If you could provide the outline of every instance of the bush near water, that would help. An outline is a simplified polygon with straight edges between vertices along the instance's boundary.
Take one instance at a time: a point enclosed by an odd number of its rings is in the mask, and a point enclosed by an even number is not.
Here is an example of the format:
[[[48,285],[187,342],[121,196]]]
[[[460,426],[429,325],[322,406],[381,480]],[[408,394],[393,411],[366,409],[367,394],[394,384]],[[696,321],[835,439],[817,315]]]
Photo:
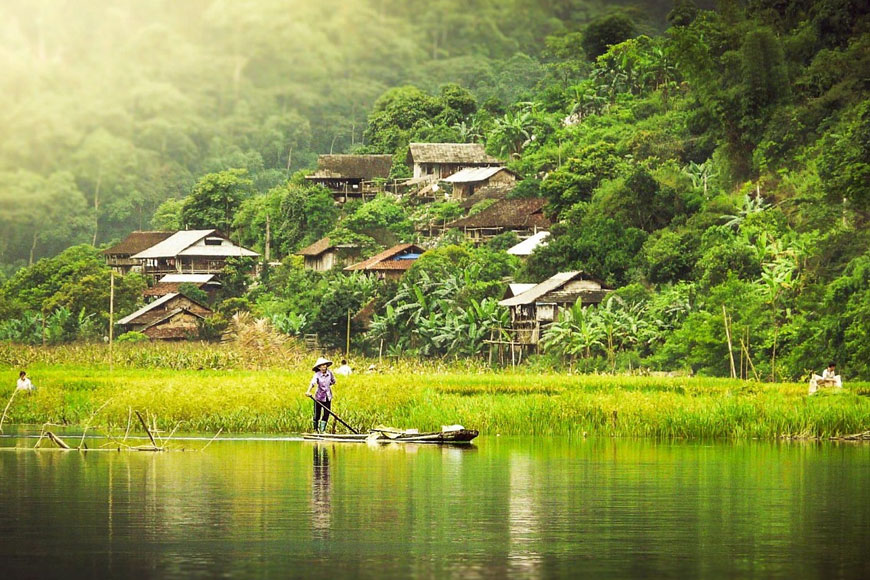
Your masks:
[[[387,360],[372,374],[362,370],[377,360],[351,361],[360,368],[348,378],[339,377],[334,410],[348,423],[362,430],[381,424],[435,431],[445,424],[460,423],[485,435],[548,435],[637,436],[666,438],[826,438],[870,430],[870,383],[848,383],[842,393],[825,393],[808,397],[806,384],[750,382],[720,378],[576,374],[544,364],[495,371],[476,361]],[[0,397],[7,401],[13,393],[15,369],[27,365],[38,391],[17,397],[9,409],[5,424],[54,424],[82,426],[98,411],[92,423],[107,431],[125,430],[132,409],[149,413],[161,430],[209,433],[219,430],[235,433],[297,433],[310,430],[311,403],[303,395],[311,376],[311,354],[291,346],[244,350],[235,345],[117,345],[111,371],[106,346],[20,347],[0,344],[4,362],[0,370],[10,378],[0,388]]]

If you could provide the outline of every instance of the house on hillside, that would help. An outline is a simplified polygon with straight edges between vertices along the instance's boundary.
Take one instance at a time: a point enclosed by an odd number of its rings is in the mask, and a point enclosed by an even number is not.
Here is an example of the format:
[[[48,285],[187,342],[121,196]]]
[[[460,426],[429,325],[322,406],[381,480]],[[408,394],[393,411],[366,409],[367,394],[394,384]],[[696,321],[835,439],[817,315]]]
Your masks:
[[[172,236],[176,232],[168,231],[134,231],[119,243],[101,252],[105,257],[107,265],[119,274],[124,275],[130,272],[141,272],[142,262],[131,257],[136,254],[153,246]]]
[[[235,244],[227,237],[216,230],[189,230],[177,232],[156,244],[131,256],[131,259],[141,262],[141,272],[157,280],[168,274],[220,274],[226,264],[227,259],[233,257],[248,257],[257,258],[259,254]]]
[[[408,166],[412,168],[414,179],[428,178],[434,181],[443,179],[465,168],[499,166],[503,165],[500,160],[486,154],[483,145],[474,143],[410,143],[407,161]]]
[[[511,343],[536,348],[543,331],[550,325],[557,320],[561,309],[572,307],[579,299],[584,306],[601,303],[611,290],[605,286],[603,282],[580,271],[559,272],[545,281],[524,290],[517,288],[520,292],[499,302],[499,305],[510,308],[511,319]]]
[[[497,201],[491,206],[476,214],[448,223],[447,228],[459,228],[464,232],[466,239],[476,244],[480,244],[499,234],[509,231],[513,231],[522,239],[530,237],[542,230],[548,230],[551,225],[550,221],[543,213],[545,199],[536,198],[532,199],[506,199]]]
[[[466,200],[475,196],[482,197],[487,193],[494,193],[493,198],[504,198],[515,186],[518,176],[515,172],[504,167],[492,166],[488,167],[477,167],[465,168],[441,180],[453,186],[452,199],[457,200]]]
[[[336,202],[342,203],[352,199],[364,199],[374,197],[381,189],[378,183],[388,179],[392,165],[392,155],[319,155],[318,160],[318,167],[314,174],[305,177],[311,182],[322,185],[331,191]]]
[[[400,278],[426,250],[415,244],[399,244],[363,261],[344,268],[344,271],[359,271],[376,274],[380,278],[395,280]]]
[[[141,332],[153,339],[168,340],[181,340],[197,336],[198,331],[198,321],[210,317],[213,313],[209,308],[181,294],[175,293],[169,293],[115,323],[127,331],[136,331]]]
[[[361,256],[361,249],[359,245],[353,244],[336,244],[331,242],[330,238],[326,237],[295,253],[304,257],[304,268],[321,272],[330,270],[336,267],[344,267],[352,264]]]
[[[212,299],[221,285],[217,280],[215,274],[167,274],[159,279],[155,285],[145,290],[143,294],[147,300],[164,296],[171,293],[177,293],[181,284],[191,284],[202,290]]]

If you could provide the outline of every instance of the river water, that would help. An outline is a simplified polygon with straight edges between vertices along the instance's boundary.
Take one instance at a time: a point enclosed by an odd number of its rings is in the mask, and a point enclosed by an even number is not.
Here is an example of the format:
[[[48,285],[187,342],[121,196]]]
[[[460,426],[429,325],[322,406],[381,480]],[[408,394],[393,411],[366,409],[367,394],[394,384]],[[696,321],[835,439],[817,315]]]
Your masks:
[[[218,440],[202,451],[208,440],[176,440],[173,445],[186,448],[162,453],[98,451],[78,452],[11,450],[12,446],[33,447],[34,439],[0,438],[0,570],[0,578],[193,578],[197,577],[260,578],[555,578],[870,578],[870,444],[744,442],[740,443],[658,442],[645,440],[482,437],[471,447],[310,443],[292,439]],[[92,439],[88,447],[97,448],[103,441]]]

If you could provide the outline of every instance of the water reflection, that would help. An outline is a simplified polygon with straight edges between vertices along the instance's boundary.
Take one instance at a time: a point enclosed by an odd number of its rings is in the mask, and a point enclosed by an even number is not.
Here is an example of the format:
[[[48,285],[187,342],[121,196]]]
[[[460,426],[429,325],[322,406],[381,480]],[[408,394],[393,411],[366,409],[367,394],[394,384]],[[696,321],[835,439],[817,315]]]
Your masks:
[[[313,529],[325,536],[329,531],[331,524],[331,501],[332,485],[330,471],[330,447],[334,448],[334,444],[330,446],[314,442],[313,447],[312,487],[311,508]]]
[[[869,577],[870,503],[865,501],[870,483],[870,445],[854,446],[741,443],[695,444],[613,440],[506,440],[502,438],[466,448],[413,445],[365,445],[259,441],[218,441],[205,452],[161,454],[0,450],[0,577],[55,577],[60,569],[69,577],[289,577],[308,576],[400,578],[427,577],[499,578],[506,577],[819,577],[824,570],[836,577]]]

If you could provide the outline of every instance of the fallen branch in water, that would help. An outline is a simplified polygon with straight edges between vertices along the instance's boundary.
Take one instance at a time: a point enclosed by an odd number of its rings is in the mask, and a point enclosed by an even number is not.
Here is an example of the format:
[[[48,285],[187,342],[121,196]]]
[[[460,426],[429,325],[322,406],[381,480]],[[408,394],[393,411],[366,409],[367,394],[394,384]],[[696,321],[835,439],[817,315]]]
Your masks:
[[[861,440],[870,440],[870,430],[864,432],[837,437],[833,439],[854,441]]]
[[[222,431],[222,426],[215,435],[200,451],[204,451],[220,434]]]
[[[152,448],[139,447],[134,449],[145,451],[146,450],[152,451],[163,450],[163,447],[158,446],[151,431],[148,427],[144,419],[138,410],[135,413],[148,436],[152,444]]]
[[[0,417],[0,433],[2,433],[2,426],[6,416],[8,409],[11,405],[18,391],[17,387],[13,392],[3,412],[2,417]]]

